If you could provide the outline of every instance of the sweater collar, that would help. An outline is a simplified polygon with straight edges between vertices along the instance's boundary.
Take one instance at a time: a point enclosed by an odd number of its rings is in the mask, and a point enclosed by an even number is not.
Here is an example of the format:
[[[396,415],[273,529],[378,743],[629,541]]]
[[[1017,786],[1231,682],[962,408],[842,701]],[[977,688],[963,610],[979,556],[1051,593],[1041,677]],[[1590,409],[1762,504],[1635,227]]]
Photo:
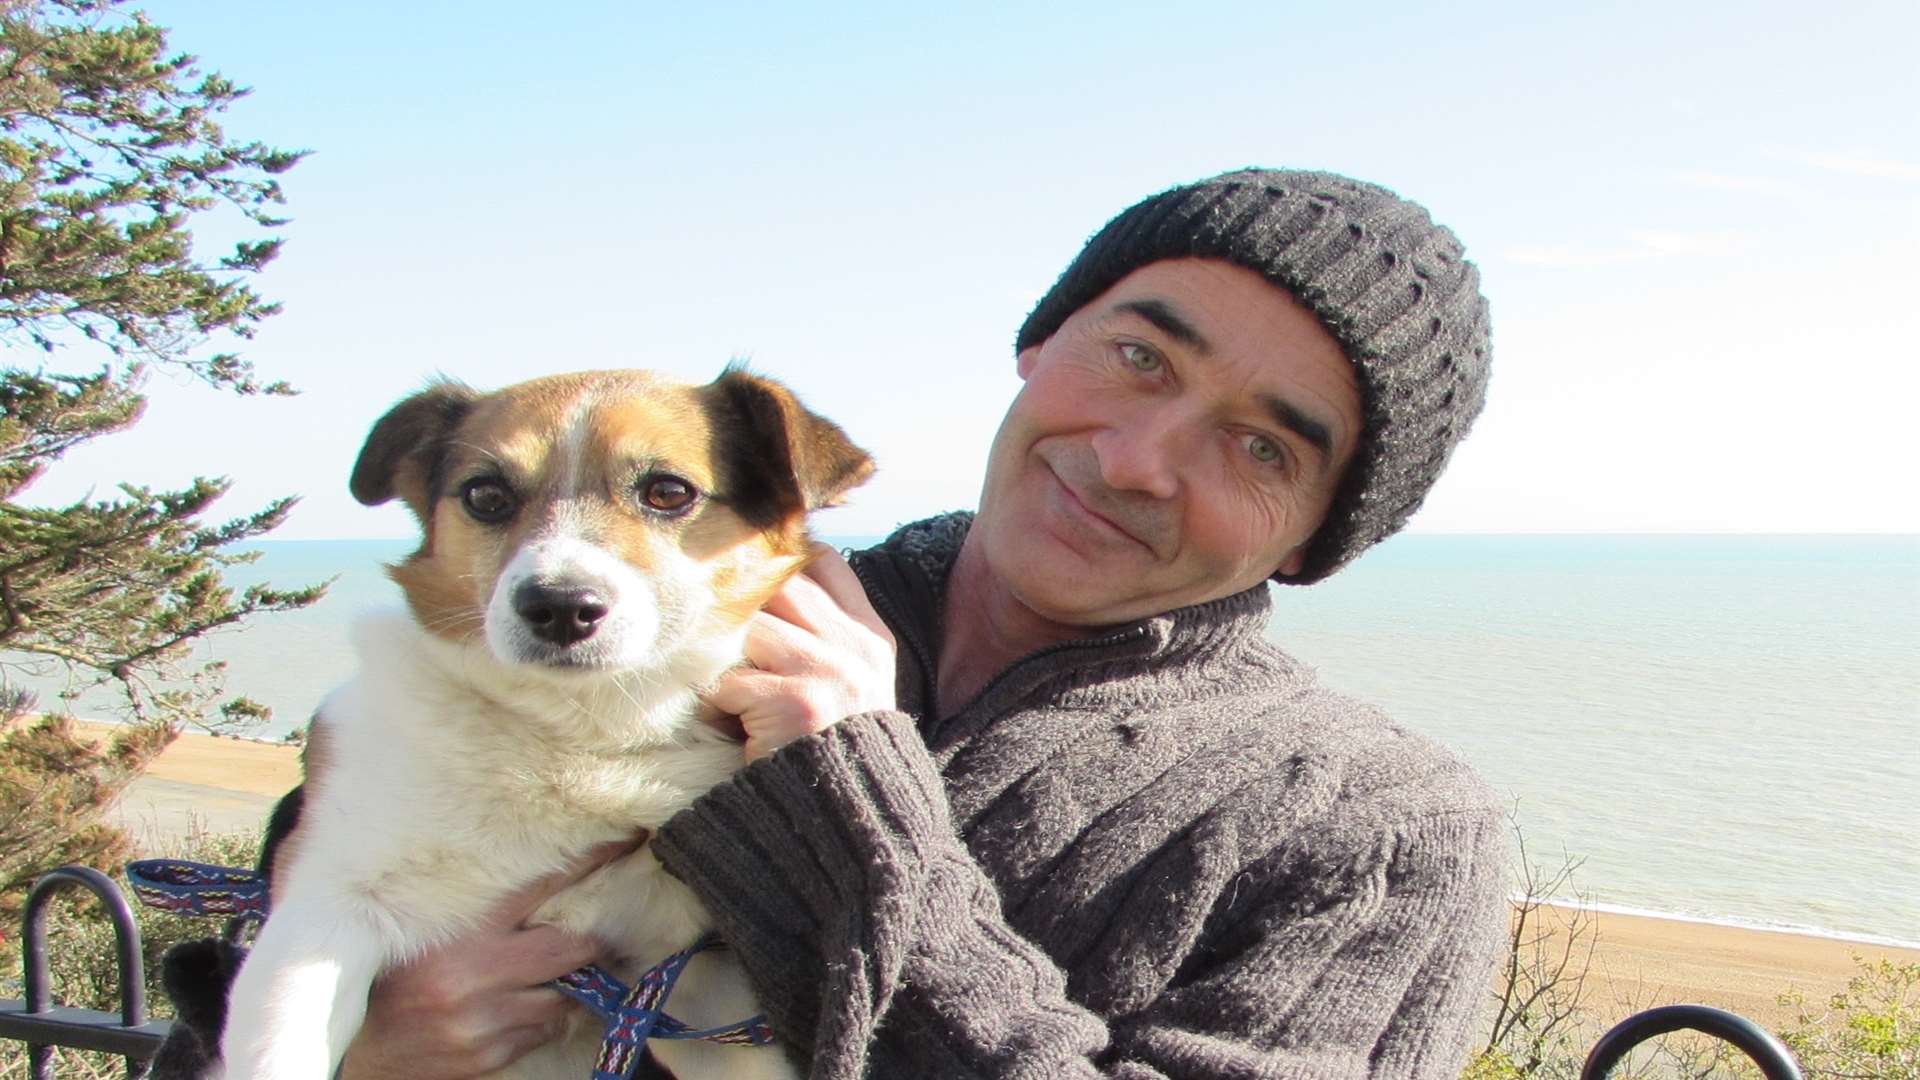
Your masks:
[[[1125,624],[1032,653],[1003,671],[962,714],[1025,695],[1053,680],[1066,698],[1092,697],[1104,700],[1121,690],[1113,679],[1120,670],[1143,674],[1200,666],[1238,656],[1244,649],[1263,644],[1272,609],[1267,584],[1263,582],[1242,592]],[[950,571],[974,518],[971,512],[957,512],[905,525],[880,545],[852,556],[853,564],[912,664],[902,663],[900,685],[902,709],[925,716],[930,714],[942,615]]]

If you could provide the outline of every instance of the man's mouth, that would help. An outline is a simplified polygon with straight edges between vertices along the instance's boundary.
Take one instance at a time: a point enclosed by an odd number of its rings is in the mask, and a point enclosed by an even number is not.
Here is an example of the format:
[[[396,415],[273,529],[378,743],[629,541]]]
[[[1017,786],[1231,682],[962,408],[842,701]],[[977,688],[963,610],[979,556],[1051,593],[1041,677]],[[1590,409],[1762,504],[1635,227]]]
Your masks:
[[[1071,514],[1084,520],[1092,529],[1142,549],[1150,555],[1157,557],[1157,550],[1142,534],[1153,531],[1129,519],[1133,516],[1118,512],[1095,494],[1092,488],[1079,486],[1051,460],[1042,458],[1060,490],[1060,498],[1068,507]],[[1074,471],[1069,464],[1068,472]]]
[[[1088,501],[1077,493],[1070,484],[1058,478],[1056,474],[1058,480],[1067,500],[1073,504],[1077,511],[1098,525],[1125,539],[1138,543],[1137,539],[1133,537],[1121,526],[1088,505]]]

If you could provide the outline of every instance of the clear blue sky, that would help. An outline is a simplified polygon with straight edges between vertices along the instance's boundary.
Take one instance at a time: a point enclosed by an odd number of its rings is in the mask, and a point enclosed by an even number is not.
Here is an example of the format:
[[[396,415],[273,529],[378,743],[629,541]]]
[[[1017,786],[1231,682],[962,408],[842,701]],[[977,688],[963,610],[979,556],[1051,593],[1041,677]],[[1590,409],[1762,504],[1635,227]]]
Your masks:
[[[1920,404],[1920,4],[1889,3],[1013,5],[921,12],[908,5],[405,4],[158,0],[145,6],[181,49],[255,90],[227,119],[229,135],[315,151],[288,176],[289,246],[258,287],[287,306],[243,353],[306,392],[292,401],[238,401],[174,379],[155,379],[150,416],[134,431],[75,453],[32,491],[52,503],[124,480],[175,486],[196,473],[233,476],[232,514],[288,492],[305,498],[282,537],[406,536],[404,511],[360,509],[344,490],[362,436],[387,406],[439,371],[488,388],[563,369],[644,365],[704,380],[735,355],[788,382],[877,455],[880,477],[820,526],[835,534],[868,533],[974,500],[989,436],[1016,387],[1010,341],[1020,319],[1088,234],[1128,202],[1167,185],[1250,163],[1329,168],[1383,183],[1423,202],[1465,239],[1494,306],[1495,374],[1487,412],[1414,528],[1432,531],[1920,531],[1913,416]],[[56,359],[74,370],[98,365],[77,348]]]

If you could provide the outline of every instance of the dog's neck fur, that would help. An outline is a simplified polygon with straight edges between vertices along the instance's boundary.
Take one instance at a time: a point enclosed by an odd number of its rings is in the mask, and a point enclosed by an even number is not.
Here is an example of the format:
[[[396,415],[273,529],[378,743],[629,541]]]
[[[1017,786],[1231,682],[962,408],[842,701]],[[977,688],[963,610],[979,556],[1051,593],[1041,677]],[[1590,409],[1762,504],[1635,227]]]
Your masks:
[[[685,743],[712,730],[698,720],[705,708],[696,695],[727,669],[741,663],[744,629],[723,635],[699,635],[649,669],[596,672],[554,672],[500,661],[482,640],[455,643],[427,632],[403,612],[392,610],[366,615],[356,627],[355,640],[364,678],[401,683],[454,707],[438,709],[440,721],[485,726],[487,738],[565,744],[615,754]],[[463,708],[461,698],[478,707]]]

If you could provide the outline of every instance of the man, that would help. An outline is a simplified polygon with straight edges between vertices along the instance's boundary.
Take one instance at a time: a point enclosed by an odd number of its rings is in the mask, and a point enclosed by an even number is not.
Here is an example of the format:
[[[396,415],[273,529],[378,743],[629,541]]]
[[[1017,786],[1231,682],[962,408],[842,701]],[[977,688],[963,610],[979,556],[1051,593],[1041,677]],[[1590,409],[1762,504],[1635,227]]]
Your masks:
[[[1268,582],[1312,584],[1399,528],[1418,505],[1483,403],[1488,357],[1487,306],[1453,236],[1390,191],[1329,174],[1244,170],[1165,192],[1124,211],[1091,240],[1021,327],[1015,349],[1023,386],[994,440],[978,512],[918,522],[847,563],[825,553],[758,617],[745,668],[713,690],[711,701],[738,718],[750,765],[659,831],[653,850],[705,900],[754,983],[775,1033],[815,1077],[1457,1077],[1505,930],[1505,819],[1489,792],[1458,761],[1369,708],[1322,689],[1309,670],[1266,642]],[[517,924],[552,884],[545,882],[502,910],[499,924],[382,981],[342,1075],[471,1075],[536,1043],[564,1005],[537,984],[590,957],[593,945]]]

